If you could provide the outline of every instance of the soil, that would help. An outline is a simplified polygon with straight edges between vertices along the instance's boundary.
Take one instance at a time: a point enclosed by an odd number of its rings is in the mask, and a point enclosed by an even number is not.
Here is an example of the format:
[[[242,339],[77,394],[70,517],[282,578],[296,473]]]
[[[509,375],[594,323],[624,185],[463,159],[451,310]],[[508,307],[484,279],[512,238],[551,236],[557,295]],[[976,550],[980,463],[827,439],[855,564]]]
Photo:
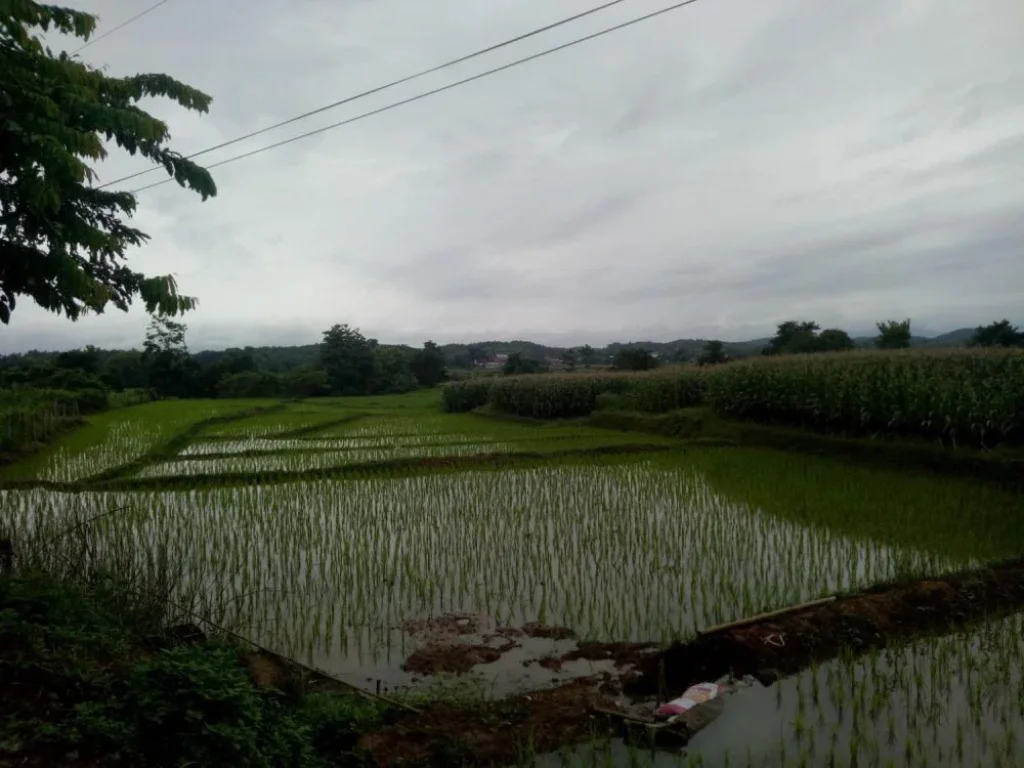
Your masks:
[[[551,626],[535,622],[526,623],[522,628],[522,633],[531,638],[558,640],[573,639],[577,636],[573,630],[565,627]]]
[[[576,659],[612,660],[618,671],[579,679],[542,691],[522,694],[466,709],[444,704],[404,717],[386,729],[364,736],[359,744],[382,766],[393,766],[409,760],[421,765],[500,765],[514,762],[517,751],[528,745],[537,754],[617,733],[621,723],[593,708],[622,713],[655,695],[677,695],[694,683],[750,675],[766,684],[801,671],[813,663],[837,657],[844,648],[859,653],[919,636],[950,631],[975,621],[990,619],[1024,608],[1024,559],[981,570],[935,578],[882,585],[818,606],[737,627],[728,628],[662,649],[643,643],[580,643],[578,648],[560,656],[548,655],[535,662],[551,670]]]
[[[434,706],[420,715],[410,716],[381,731],[364,736],[358,745],[369,752],[380,766],[397,766],[405,762],[441,766],[464,765],[503,765],[513,761],[518,750],[529,742],[536,753],[551,751],[564,744],[579,743],[608,730],[607,718],[593,713],[593,706],[617,710],[614,699],[597,691],[600,679],[587,677],[553,689],[520,695],[469,710],[446,705]]]
[[[427,619],[416,619],[405,621],[400,628],[409,635],[418,639],[437,640],[442,638],[476,634],[480,633],[480,617],[472,614],[456,613],[450,613]]]
[[[444,673],[465,674],[475,666],[495,662],[506,652],[517,646],[513,640],[496,649],[486,645],[434,643],[430,643],[412,653],[402,666],[402,670],[423,675],[432,675]]]

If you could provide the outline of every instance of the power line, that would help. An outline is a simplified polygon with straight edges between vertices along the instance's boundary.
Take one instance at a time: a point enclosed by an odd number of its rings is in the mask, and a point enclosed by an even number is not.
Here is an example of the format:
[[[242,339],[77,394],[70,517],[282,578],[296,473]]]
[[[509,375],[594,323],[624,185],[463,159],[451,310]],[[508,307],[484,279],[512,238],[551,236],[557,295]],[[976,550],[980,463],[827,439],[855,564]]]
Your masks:
[[[217,162],[204,167],[208,170],[254,156],[325,132],[420,100],[481,79],[588,41],[634,25],[695,3],[698,0],[683,0],[675,4],[588,35],[461,80],[341,121]],[[174,181],[173,177],[131,191],[135,194]]]
[[[611,0],[601,5],[477,51],[443,63],[331,103],[269,126],[207,148],[186,157],[190,159],[221,149],[265,133],[366,97],[497,50],[596,13],[621,3],[626,0]],[[150,173],[161,168],[158,164],[150,168],[106,183],[96,188],[101,189]]]
[[[100,35],[89,40],[70,54],[75,55],[95,43],[107,37],[134,22],[168,2],[170,0],[160,0],[160,1],[124,21],[111,29]]]

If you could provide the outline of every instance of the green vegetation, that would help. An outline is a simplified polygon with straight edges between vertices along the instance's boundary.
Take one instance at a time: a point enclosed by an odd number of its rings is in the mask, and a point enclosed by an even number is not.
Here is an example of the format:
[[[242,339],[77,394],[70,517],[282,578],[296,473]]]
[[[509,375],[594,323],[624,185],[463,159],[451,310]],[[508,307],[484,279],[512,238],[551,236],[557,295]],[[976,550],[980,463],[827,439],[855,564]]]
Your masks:
[[[109,77],[100,69],[67,54],[54,54],[44,43],[40,34],[51,29],[87,40],[95,29],[96,17],[80,11],[24,0],[4,3],[0,15],[0,198],[2,205],[0,287],[0,321],[8,324],[18,296],[27,296],[43,308],[75,318],[87,311],[102,312],[109,303],[126,312],[134,297],[140,297],[149,311],[171,314],[192,308],[196,300],[178,294],[173,276],[151,277],[131,270],[124,262],[127,249],[145,242],[149,236],[126,223],[136,210],[136,196],[124,191],[106,191],[94,185],[97,176],[89,164],[107,157],[104,139],[164,167],[177,182],[198,192],[204,200],[217,192],[209,172],[168,147],[169,127],[138,106],[146,98],[165,97],[186,109],[206,113],[211,97],[163,74],[140,74],[129,77]]]
[[[359,764],[363,760],[354,750],[359,733],[381,725],[387,711],[349,692],[306,692],[300,680],[289,681],[283,688],[257,685],[249,668],[250,648],[224,637],[206,638],[188,613],[167,600],[167,581],[140,583],[137,577],[98,567],[87,567],[84,573],[54,566],[50,552],[46,571],[33,563],[22,564],[15,572],[0,576],[0,748],[0,763],[26,765],[264,766],[306,768]],[[77,569],[88,565],[78,558]]]
[[[910,347],[912,337],[910,318],[902,321],[893,320],[877,323],[879,334],[874,341],[874,345],[880,349],[904,349]]]
[[[706,446],[595,428],[582,419],[541,422],[535,416],[639,413],[672,422],[671,434],[702,434],[716,397],[730,397],[745,375],[780,398],[790,385],[848,396],[866,383],[881,408],[900,400],[884,388],[950,394],[970,381],[976,396],[993,397],[1022,363],[1018,352],[985,350],[954,353],[859,353],[770,357],[718,366],[662,368],[656,371],[483,378],[402,395],[327,397],[305,400],[167,400],[99,413],[31,460],[0,470],[0,539],[34,545],[70,529],[75,552],[0,579],[0,654],[12,647],[19,655],[0,673],[37,681],[56,694],[42,705],[8,695],[0,749],[41,762],[102,757],[108,764],[301,765],[359,764],[358,736],[381,728],[390,713],[363,699],[320,689],[301,675],[266,688],[245,644],[218,636],[189,644],[168,629],[206,617],[261,646],[306,664],[399,687],[398,699],[448,714],[464,706],[506,728],[501,702],[481,698],[503,671],[483,666],[481,684],[417,686],[401,665],[418,642],[405,623],[453,612],[474,615],[487,631],[532,622],[572,628],[585,641],[664,641],[690,637],[701,627],[828,594],[1003,560],[1024,552],[1019,495],[963,479],[846,465],[831,459],[748,448]],[[759,711],[759,723],[799,715],[800,729],[729,736],[731,747],[695,740],[689,755],[730,753],[730,765],[815,764],[811,754],[893,755],[878,718],[901,718],[894,744],[934,757],[1010,752],[1001,729],[1017,726],[1016,709],[998,721],[975,704],[983,677],[949,677],[954,645],[937,641],[891,659],[912,666],[908,677],[875,660],[840,659],[757,694],[773,706]],[[917,698],[963,730],[962,744],[930,738]],[[505,419],[441,411],[455,398],[476,398]],[[473,751],[444,739],[430,746],[436,762]],[[101,556],[117,567],[73,573],[66,564]],[[872,676],[872,701],[860,701],[849,676]],[[1011,664],[1011,626],[989,628]],[[893,679],[896,705],[876,700],[885,674]],[[507,760],[533,766],[536,757],[527,743]],[[860,707],[852,726],[843,712]]]
[[[732,766],[736,768],[798,768],[802,766],[1016,766],[1024,760],[1020,730],[1024,724],[1024,617],[1018,614],[977,628],[876,651],[864,657],[843,656],[777,682],[771,689],[743,688],[729,697],[723,718],[697,735],[681,755],[603,740],[540,758],[535,764],[542,768],[589,768],[596,765],[678,768],[701,766]],[[742,713],[742,720],[728,721],[732,712]]]
[[[199,424],[211,418],[229,417],[254,408],[272,406],[274,401],[206,401],[202,400],[176,401],[169,400],[130,407],[123,410],[105,412],[86,417],[82,428],[64,436],[58,441],[25,460],[3,469],[0,475],[4,480],[22,480],[33,479],[64,482],[77,481],[139,459],[154,451],[157,456],[173,441],[187,435]]]
[[[69,391],[28,388],[20,389],[0,389],[0,456],[9,461],[36,450],[65,432],[83,423],[83,416],[111,408],[118,408],[145,402],[152,398],[147,390],[126,390],[116,393],[109,393],[100,389],[85,389]]]
[[[976,329],[969,342],[970,347],[1024,347],[1024,333],[1004,318],[1003,320],[984,326],[980,326]]]
[[[464,381],[447,384],[442,395],[445,409],[451,412],[469,411],[487,404],[502,412],[536,418],[572,418],[589,414],[601,406],[645,412],[662,412],[704,404],[721,416],[764,423],[788,425],[848,435],[881,435],[936,439],[948,444],[993,447],[1000,444],[1020,445],[1024,436],[1020,420],[1024,410],[1024,354],[1009,350],[857,353],[764,358],[713,367],[679,367],[652,373],[622,374],[565,374],[557,376]]]

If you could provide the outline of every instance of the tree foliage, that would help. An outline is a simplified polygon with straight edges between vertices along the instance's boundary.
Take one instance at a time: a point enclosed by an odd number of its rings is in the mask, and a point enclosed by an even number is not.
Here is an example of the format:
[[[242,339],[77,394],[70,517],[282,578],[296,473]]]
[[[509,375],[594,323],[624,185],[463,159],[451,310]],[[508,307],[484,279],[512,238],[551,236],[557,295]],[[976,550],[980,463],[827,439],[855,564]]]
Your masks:
[[[704,343],[702,352],[697,359],[697,363],[702,366],[709,365],[714,365],[728,362],[729,358],[724,349],[724,343],[719,340],[710,340]]]
[[[65,53],[54,54],[35,33],[52,29],[88,40],[97,20],[87,13],[25,0],[0,1],[0,279],[0,321],[8,324],[18,296],[27,296],[43,308],[75,319],[87,311],[102,312],[109,303],[126,312],[134,297],[140,297],[148,311],[171,315],[193,308],[196,299],[178,294],[173,276],[148,276],[127,267],[125,251],[146,241],[149,236],[126,223],[136,210],[136,197],[127,191],[107,191],[92,185],[98,178],[90,164],[107,157],[104,140],[162,166],[180,185],[198,192],[204,200],[217,193],[209,172],[167,147],[169,127],[137,106],[142,99],[165,96],[188,110],[207,112],[211,97],[164,74],[143,74],[115,78]]]
[[[417,351],[412,358],[412,371],[420,386],[427,387],[433,387],[447,379],[447,369],[443,353],[440,347],[432,341],[426,341],[422,350]]]
[[[1024,333],[1006,319],[984,326],[977,327],[969,342],[970,347],[1024,347]]]
[[[163,394],[178,397],[196,396],[196,384],[199,367],[189,354],[185,338],[187,326],[163,315],[154,315],[151,319],[144,342],[141,360],[146,369],[148,385]]]
[[[909,348],[911,341],[911,319],[900,321],[892,320],[876,323],[879,333],[873,342],[878,349],[898,349]]]
[[[521,353],[511,353],[503,366],[502,370],[503,374],[508,376],[515,375],[538,373],[543,369],[540,363],[532,359]]]
[[[775,335],[763,353],[768,355],[791,354],[806,354],[820,352],[852,350],[856,345],[847,332],[840,329],[826,329],[819,332],[820,326],[814,321],[796,321],[790,320],[779,324]]]
[[[659,361],[651,352],[643,348],[624,347],[618,350],[612,360],[612,368],[616,370],[635,371],[653,370],[658,367]]]
[[[839,329],[824,329],[817,336],[816,351],[821,351],[830,352],[852,350],[856,346],[854,341],[846,331]]]
[[[579,348],[578,353],[578,357],[583,366],[587,368],[594,364],[597,358],[597,352],[591,345],[587,344]]]
[[[820,327],[815,321],[794,321],[790,320],[779,324],[775,335],[770,341],[765,353],[771,355],[786,354],[802,354],[817,351],[817,333]]]
[[[358,331],[347,324],[336,324],[323,333],[323,340],[320,353],[320,362],[328,377],[333,393],[340,395],[355,395],[367,393],[375,373],[374,344]]]

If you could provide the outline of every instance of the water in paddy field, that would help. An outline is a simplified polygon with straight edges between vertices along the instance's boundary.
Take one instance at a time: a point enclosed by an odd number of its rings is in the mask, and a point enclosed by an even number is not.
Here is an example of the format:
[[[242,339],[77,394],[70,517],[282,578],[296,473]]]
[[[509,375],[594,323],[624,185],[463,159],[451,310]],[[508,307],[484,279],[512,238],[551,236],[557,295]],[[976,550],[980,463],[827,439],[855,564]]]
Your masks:
[[[482,616],[481,633],[534,621],[572,628],[582,639],[660,641],[687,636],[700,627],[910,573],[937,573],[992,557],[994,541],[1014,545],[971,513],[971,503],[990,509],[992,499],[972,496],[972,487],[938,485],[928,494],[915,478],[902,488],[893,475],[871,484],[872,473],[831,464],[810,473],[802,459],[783,463],[765,453],[721,451],[621,464],[555,465],[532,469],[431,474],[405,477],[155,492],[62,494],[44,490],[3,492],[2,501],[9,528],[76,516],[85,520],[112,508],[129,507],[129,512],[100,520],[91,530],[98,547],[130,547],[141,559],[162,545],[183,571],[183,587],[197,585],[214,594],[237,630],[265,645],[361,683],[378,679],[390,687],[415,677],[399,668],[418,641],[402,628],[405,621],[454,612]],[[518,663],[481,667],[497,693],[530,683]],[[904,535],[915,516],[929,532],[926,537]],[[772,498],[783,499],[783,513],[771,507]],[[891,537],[870,534],[891,529]]]
[[[572,766],[699,766],[715,767],[878,766],[1003,766],[1010,768],[1024,764],[1024,617],[1017,615],[959,634],[922,640],[855,659],[838,659],[767,687],[743,687],[727,697],[723,713],[684,747],[670,751],[628,746],[623,740],[584,745],[537,758],[537,768]]]
[[[454,417],[391,419],[333,427],[314,438],[285,438],[296,426],[285,413],[279,426],[253,418],[205,435],[173,456],[134,468],[134,478],[194,477],[193,490],[61,493],[45,489],[0,491],[0,524],[16,537],[30,530],[62,531],[78,521],[100,518],[82,529],[93,551],[131,556],[145,569],[158,568],[161,555],[178,570],[179,591],[200,588],[225,624],[264,645],[319,667],[365,688],[422,685],[421,672],[402,666],[436,639],[438,631],[477,654],[469,678],[482,695],[497,696],[610,669],[610,662],[579,659],[550,667],[538,662],[576,648],[575,639],[517,634],[528,621],[569,628],[581,639],[667,642],[709,625],[910,574],[936,574],[1024,551],[1020,498],[961,481],[854,468],[825,459],[728,448],[605,461],[581,459],[535,467],[225,487],[216,485],[216,473],[321,470],[392,458],[441,457],[594,446],[595,432],[500,425],[481,432]],[[702,765],[713,766],[1024,765],[1016,732],[1023,733],[1022,620],[1017,616],[965,635],[924,641],[874,657],[833,661],[767,688],[756,684],[730,695],[723,715],[693,739],[683,754],[652,753],[617,742],[590,745],[539,758],[538,765]],[[112,422],[107,440],[83,452],[59,447],[37,463],[36,478],[78,481],[142,456],[162,439],[158,426],[137,420]],[[600,432],[599,445],[623,445],[637,436]]]

